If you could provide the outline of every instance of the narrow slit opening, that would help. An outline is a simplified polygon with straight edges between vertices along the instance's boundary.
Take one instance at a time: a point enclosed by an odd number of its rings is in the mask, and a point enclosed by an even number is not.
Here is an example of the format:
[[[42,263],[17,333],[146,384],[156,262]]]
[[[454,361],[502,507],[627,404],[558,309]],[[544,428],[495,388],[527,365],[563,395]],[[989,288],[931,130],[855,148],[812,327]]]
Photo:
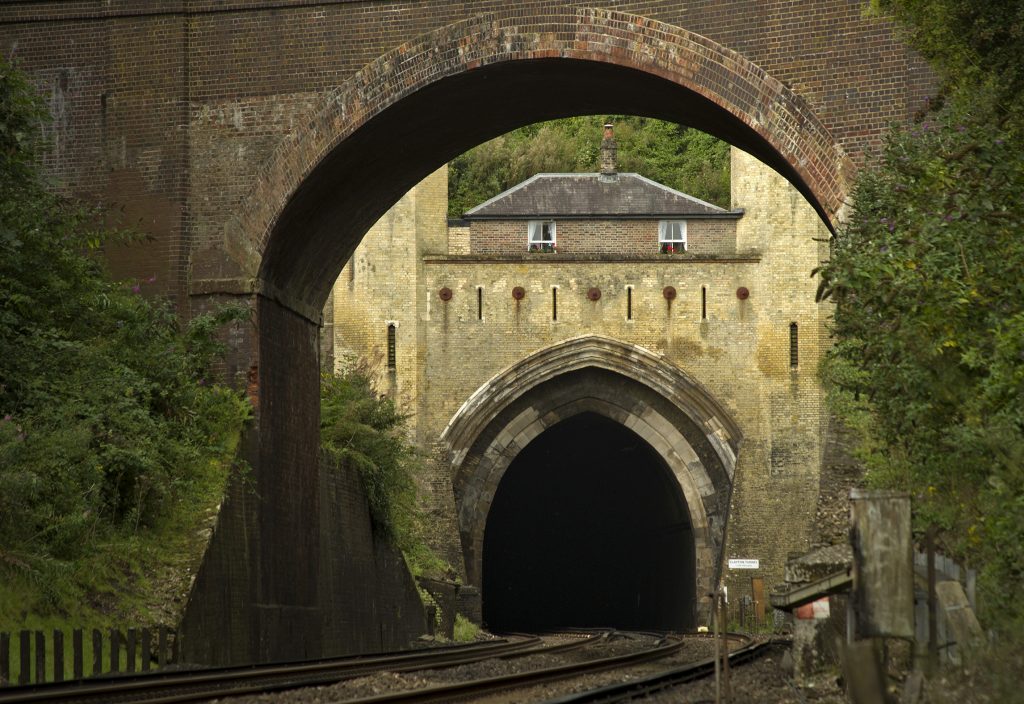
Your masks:
[[[790,368],[795,370],[798,366],[798,355],[799,351],[798,332],[798,326],[796,322],[791,322],[789,327],[790,357]]]
[[[396,353],[396,325],[392,323],[388,325],[387,332],[387,361],[388,371],[395,371],[397,366]]]

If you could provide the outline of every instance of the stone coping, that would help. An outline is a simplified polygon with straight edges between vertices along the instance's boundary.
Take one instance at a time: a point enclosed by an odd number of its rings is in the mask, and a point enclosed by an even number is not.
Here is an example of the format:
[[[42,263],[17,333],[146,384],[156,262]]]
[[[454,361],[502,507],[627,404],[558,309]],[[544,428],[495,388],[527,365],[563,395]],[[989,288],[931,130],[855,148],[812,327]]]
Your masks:
[[[659,254],[636,256],[617,254],[569,254],[561,253],[525,252],[521,254],[489,255],[425,255],[421,258],[425,264],[515,263],[650,263],[654,264],[709,263],[745,263],[754,264],[762,262],[761,252],[751,252],[725,255],[711,254]]]

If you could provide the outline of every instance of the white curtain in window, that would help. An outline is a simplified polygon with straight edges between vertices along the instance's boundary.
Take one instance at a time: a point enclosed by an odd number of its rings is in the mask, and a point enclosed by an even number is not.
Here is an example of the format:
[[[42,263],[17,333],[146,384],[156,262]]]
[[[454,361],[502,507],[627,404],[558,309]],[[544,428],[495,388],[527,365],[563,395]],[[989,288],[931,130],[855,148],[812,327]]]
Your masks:
[[[666,221],[664,220],[659,222],[659,240],[663,242],[685,242],[686,238],[686,221]]]
[[[528,225],[528,232],[529,242],[533,243],[541,241],[542,223],[539,221],[530,221]]]

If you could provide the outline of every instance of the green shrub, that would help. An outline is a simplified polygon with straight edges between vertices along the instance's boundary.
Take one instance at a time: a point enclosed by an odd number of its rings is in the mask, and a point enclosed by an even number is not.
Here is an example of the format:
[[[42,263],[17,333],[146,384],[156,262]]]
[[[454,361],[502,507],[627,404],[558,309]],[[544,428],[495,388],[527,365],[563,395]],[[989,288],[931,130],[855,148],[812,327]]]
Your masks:
[[[1024,573],[1024,282],[1024,214],[1019,206],[1024,180],[1024,111],[1000,101],[1000,92],[983,83],[950,95],[945,105],[908,128],[892,131],[879,162],[861,173],[854,193],[855,213],[836,239],[831,263],[822,269],[822,294],[836,301],[834,328],[836,342],[823,369],[836,407],[860,436],[860,452],[874,484],[909,491],[913,497],[917,529],[936,523],[943,530],[942,545],[966,564],[978,567],[984,617],[990,625],[1011,629],[1024,622],[1024,606],[1014,597]]]
[[[404,418],[389,397],[377,395],[367,374],[362,371],[354,370],[342,375],[323,374],[321,378],[321,443],[324,450],[339,461],[347,463],[358,471],[367,495],[372,519],[376,530],[404,551],[412,548],[417,542],[416,489],[414,473],[419,464],[417,453],[405,436]]]
[[[183,327],[169,304],[144,294],[156,281],[113,282],[106,273],[101,255],[105,242],[134,238],[130,234],[110,232],[99,226],[102,214],[49,190],[37,167],[44,115],[38,99],[23,75],[0,58],[0,254],[0,574],[39,583],[52,598],[104,541],[156,528],[199,481],[206,479],[211,463],[227,462],[250,408],[242,395],[212,382],[220,348],[214,333],[226,323],[241,324],[247,312],[233,309],[198,317]]]

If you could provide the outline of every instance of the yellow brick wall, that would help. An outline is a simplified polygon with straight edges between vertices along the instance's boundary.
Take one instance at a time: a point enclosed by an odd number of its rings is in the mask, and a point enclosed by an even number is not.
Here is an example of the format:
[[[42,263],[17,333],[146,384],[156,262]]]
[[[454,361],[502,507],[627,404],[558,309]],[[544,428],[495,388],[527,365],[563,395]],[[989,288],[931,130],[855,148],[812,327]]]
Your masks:
[[[751,576],[764,576],[769,585],[779,581],[787,553],[807,547],[817,491],[825,413],[815,369],[826,341],[824,324],[829,307],[813,302],[817,282],[809,274],[827,252],[827,231],[803,197],[781,177],[745,153],[732,150],[733,207],[746,210],[735,226],[735,240],[721,256],[602,258],[574,261],[571,256],[469,255],[466,229],[445,230],[446,168],[436,172],[403,198],[368,234],[339,279],[333,298],[337,358],[354,352],[375,359],[383,359],[387,320],[398,321],[397,372],[377,371],[378,382],[414,415],[416,435],[423,448],[430,448],[467,397],[499,371],[556,342],[587,333],[609,336],[663,354],[710,390],[737,420],[744,436],[737,463],[725,557],[759,558],[763,568],[725,576],[735,589],[745,590]],[[432,480],[434,496],[428,503],[437,520],[436,541],[449,559],[459,560],[458,540],[447,477]],[[790,368],[790,323],[799,325],[799,366]],[[666,285],[675,287],[678,296],[670,304],[661,293]],[[527,291],[523,300],[514,301],[511,290],[519,285]],[[557,320],[552,320],[552,291],[557,290]],[[587,300],[590,288],[601,290],[600,301]],[[750,290],[746,301],[736,297],[740,286]],[[453,292],[447,303],[438,294],[443,287]],[[706,318],[701,315],[702,288],[706,297]]]
[[[447,252],[447,166],[429,176],[399,200],[368,232],[342,271],[333,289],[330,310],[333,326],[335,369],[341,369],[356,363],[368,366],[379,392],[388,394],[410,414],[410,426],[414,434],[418,426],[417,408],[419,379],[423,369],[423,328],[417,324],[425,303],[422,285],[423,256]],[[389,370],[387,363],[387,328],[390,323],[396,325],[395,370]]]
[[[756,325],[754,356],[760,412],[756,414],[756,426],[745,427],[746,439],[740,453],[734,486],[725,557],[759,558],[765,568],[757,572],[738,571],[726,574],[734,589],[747,592],[750,576],[764,576],[769,585],[781,579],[781,570],[788,553],[807,549],[818,491],[825,430],[824,397],[817,378],[817,365],[827,344],[826,322],[832,306],[814,302],[818,279],[809,275],[828,255],[828,230],[802,196],[784,178],[735,147],[732,151],[732,206],[746,210],[737,227],[737,248],[759,249],[764,253],[759,278],[761,314]],[[798,323],[799,353],[797,370],[790,369],[789,328],[791,322]]]

